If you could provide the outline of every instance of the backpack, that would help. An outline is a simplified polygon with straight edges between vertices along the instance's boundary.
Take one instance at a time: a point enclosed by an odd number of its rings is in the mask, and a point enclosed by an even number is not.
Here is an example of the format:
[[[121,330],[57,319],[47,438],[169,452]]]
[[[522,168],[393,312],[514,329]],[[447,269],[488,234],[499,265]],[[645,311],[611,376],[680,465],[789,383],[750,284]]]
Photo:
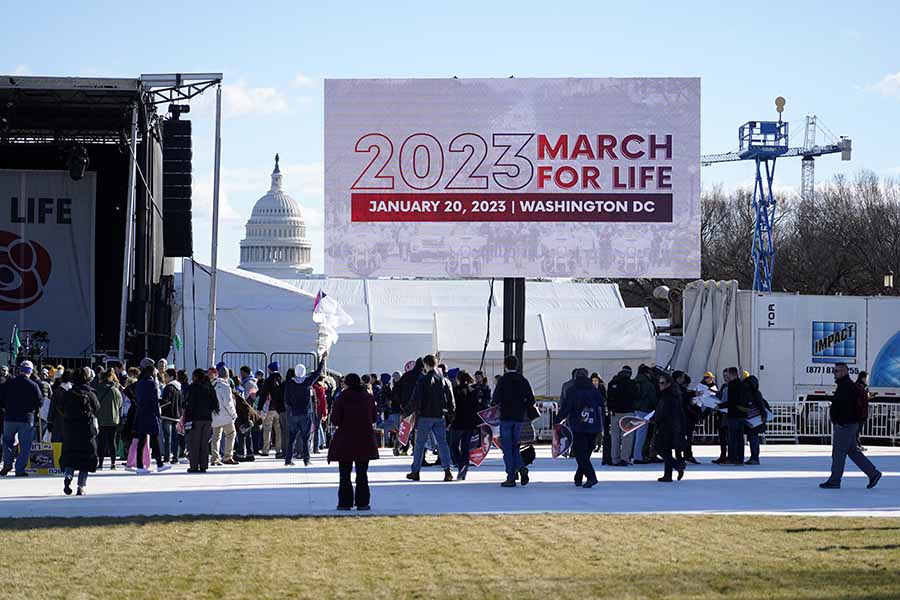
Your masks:
[[[857,421],[863,421],[867,419],[869,414],[869,395],[867,389],[861,384],[856,384],[856,395],[854,405],[854,414]]]

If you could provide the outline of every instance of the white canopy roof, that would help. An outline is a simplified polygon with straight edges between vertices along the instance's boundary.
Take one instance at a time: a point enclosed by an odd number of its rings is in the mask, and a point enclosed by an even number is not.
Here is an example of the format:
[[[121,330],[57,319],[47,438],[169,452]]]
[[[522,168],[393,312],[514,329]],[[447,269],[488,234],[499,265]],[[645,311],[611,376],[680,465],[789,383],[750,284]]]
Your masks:
[[[526,315],[525,332],[524,372],[531,382],[536,394],[553,396],[558,394],[562,383],[569,378],[573,368],[583,367],[596,372],[608,381],[625,364],[651,364],[655,356],[655,331],[648,311],[643,308],[612,308],[595,310],[550,311]],[[487,324],[486,315],[465,315],[436,313],[434,317],[433,352],[441,352],[441,359],[450,366],[465,368],[471,372],[480,367]],[[491,318],[490,339],[485,356],[485,373],[489,376],[502,373],[503,346],[502,341],[502,314],[493,313]]]

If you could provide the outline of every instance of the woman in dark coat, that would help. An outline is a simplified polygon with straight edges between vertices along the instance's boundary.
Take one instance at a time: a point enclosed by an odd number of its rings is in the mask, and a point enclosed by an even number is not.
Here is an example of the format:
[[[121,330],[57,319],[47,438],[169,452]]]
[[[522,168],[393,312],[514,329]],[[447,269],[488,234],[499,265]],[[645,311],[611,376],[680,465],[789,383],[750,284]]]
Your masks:
[[[98,400],[88,384],[91,379],[90,369],[80,368],[74,372],[73,388],[65,392],[63,410],[65,415],[62,451],[59,464],[64,471],[64,493],[69,496],[72,492],[71,485],[75,470],[78,470],[77,495],[83,495],[89,472],[95,472],[98,463],[96,437],[92,429],[92,422],[100,408]]]
[[[358,374],[352,373],[345,377],[343,390],[334,402],[331,414],[332,424],[338,428],[333,436],[328,453],[328,462],[337,461],[339,465],[340,481],[338,495],[338,510],[350,510],[354,504],[354,495],[351,480],[351,471],[355,463],[356,471],[356,483],[355,504],[358,510],[370,510],[370,494],[367,475],[369,461],[379,457],[375,433],[373,425],[377,419],[374,397],[367,393]]]
[[[161,419],[160,400],[155,367],[152,363],[145,367],[135,387],[136,403],[137,407],[135,416],[134,431],[138,440],[137,449],[137,474],[144,474],[149,472],[143,463],[143,455],[145,446],[149,435],[152,456],[157,465],[157,473],[166,470],[171,467],[163,463],[160,446],[159,435]]]
[[[656,447],[664,459],[664,476],[657,480],[661,482],[671,482],[673,467],[678,473],[678,480],[682,479],[685,467],[681,454],[685,447],[685,441],[686,421],[683,409],[683,401],[670,375],[665,372],[659,376],[658,382],[659,396],[655,413],[653,420],[656,425]]]
[[[51,433],[51,442],[62,442],[64,433],[64,401],[66,392],[72,388],[72,379],[73,371],[70,369],[64,371],[57,386],[53,390],[48,415],[48,428]]]
[[[469,464],[469,452],[472,438],[477,432],[480,420],[477,413],[483,407],[479,406],[479,397],[473,388],[474,380],[465,370],[459,372],[456,379],[457,384],[454,388],[455,410],[450,429],[450,446],[451,456],[458,470],[458,480],[465,480]]]

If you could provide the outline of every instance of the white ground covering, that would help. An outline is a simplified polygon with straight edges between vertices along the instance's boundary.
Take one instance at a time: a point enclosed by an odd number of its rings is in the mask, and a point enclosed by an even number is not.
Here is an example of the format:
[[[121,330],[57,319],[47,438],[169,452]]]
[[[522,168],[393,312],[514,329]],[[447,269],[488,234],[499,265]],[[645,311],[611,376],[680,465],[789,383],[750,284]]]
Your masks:
[[[548,447],[538,447],[538,458],[531,471],[531,484],[525,488],[505,489],[498,487],[503,478],[501,453],[495,448],[481,468],[472,468],[466,482],[442,483],[439,468],[424,468],[420,484],[405,480],[412,458],[387,454],[370,465],[373,514],[390,515],[461,513],[593,512],[600,513],[746,513],[900,517],[900,448],[872,448],[868,454],[885,476],[874,490],[865,490],[866,478],[849,462],[841,490],[821,490],[816,485],[826,479],[830,465],[830,448],[820,446],[764,445],[761,466],[722,467],[708,463],[719,448],[708,446],[695,448],[703,466],[690,466],[683,481],[666,484],[656,483],[662,466],[653,465],[598,469],[600,483],[590,491],[573,487],[574,460],[551,460]],[[288,467],[270,457],[237,466],[212,467],[206,475],[186,474],[186,464],[160,474],[138,476],[121,470],[97,472],[89,480],[87,497],[63,496],[61,477],[0,478],[0,517],[237,514],[268,515],[335,515],[338,471],[319,454],[310,467]]]

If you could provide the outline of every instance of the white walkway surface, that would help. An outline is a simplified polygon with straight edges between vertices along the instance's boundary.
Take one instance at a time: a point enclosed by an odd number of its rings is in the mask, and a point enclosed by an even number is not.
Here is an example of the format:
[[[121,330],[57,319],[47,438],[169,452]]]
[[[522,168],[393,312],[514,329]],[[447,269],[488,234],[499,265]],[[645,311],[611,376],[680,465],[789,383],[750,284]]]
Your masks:
[[[405,480],[412,458],[385,455],[370,465],[373,514],[390,515],[465,513],[591,512],[602,513],[752,513],[806,515],[900,516],[900,448],[872,447],[867,454],[885,475],[875,490],[866,490],[866,478],[848,461],[842,490],[821,490],[816,485],[826,479],[830,466],[830,448],[818,446],[764,445],[761,466],[725,467],[709,464],[719,448],[706,446],[696,448],[702,466],[689,465],[684,481],[665,484],[656,482],[662,471],[661,465],[598,468],[600,483],[590,491],[573,487],[574,460],[551,460],[548,447],[538,447],[538,458],[531,470],[531,482],[526,488],[504,489],[498,485],[504,479],[500,450],[494,449],[481,468],[471,468],[466,482],[442,483],[442,471],[435,467],[423,469],[420,483]],[[140,476],[124,471],[101,471],[91,476],[86,497],[63,496],[61,477],[0,478],[0,517],[180,515],[222,514],[235,515],[334,515],[337,497],[337,468],[318,455],[310,467],[288,467],[270,457],[236,466],[211,467],[207,474],[186,474],[187,465],[179,465],[164,473]]]

